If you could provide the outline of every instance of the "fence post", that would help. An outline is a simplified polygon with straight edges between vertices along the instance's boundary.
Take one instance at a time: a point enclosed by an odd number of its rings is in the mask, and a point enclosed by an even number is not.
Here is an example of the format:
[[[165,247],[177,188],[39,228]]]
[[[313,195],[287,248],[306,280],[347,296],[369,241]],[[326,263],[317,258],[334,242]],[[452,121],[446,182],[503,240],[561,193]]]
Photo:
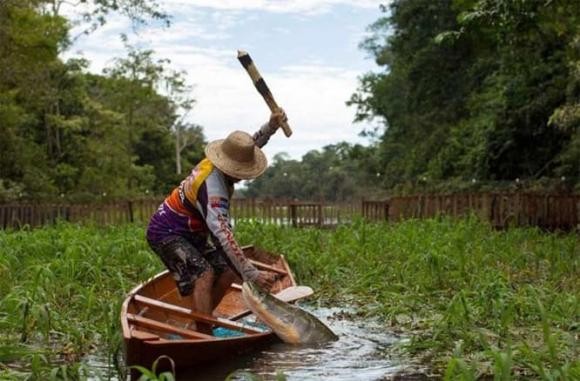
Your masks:
[[[292,202],[290,202],[289,205],[290,217],[291,223],[293,227],[297,227],[298,225],[297,216],[297,212],[296,205]]]
[[[128,200],[127,204],[128,212],[129,222],[133,223],[134,221],[133,204],[134,203],[130,200]]]

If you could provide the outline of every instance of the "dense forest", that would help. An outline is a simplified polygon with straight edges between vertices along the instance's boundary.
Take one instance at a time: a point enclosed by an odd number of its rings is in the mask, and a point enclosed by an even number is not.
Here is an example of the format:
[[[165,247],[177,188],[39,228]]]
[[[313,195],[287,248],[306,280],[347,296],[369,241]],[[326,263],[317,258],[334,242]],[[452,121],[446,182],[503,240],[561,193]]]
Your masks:
[[[60,0],[7,0],[0,4],[0,200],[65,198],[71,200],[91,200],[105,196],[115,198],[166,192],[181,177],[179,168],[188,168],[203,156],[204,138],[201,127],[185,123],[183,117],[194,103],[182,72],[173,71],[168,60],[155,58],[154,51],[134,49],[126,40],[127,56],[116,58],[113,65],[98,75],[87,72],[88,61],[80,59],[63,60],[61,56],[71,45],[73,20],[60,15],[61,7],[65,2]],[[82,38],[90,38],[90,33],[106,22],[108,16],[115,12],[126,15],[136,24],[156,19],[168,20],[168,16],[158,11],[155,3],[148,0],[127,0],[117,1],[93,0],[89,7],[77,12],[85,30]]]
[[[369,27],[371,34],[361,45],[383,70],[362,75],[359,89],[347,103],[357,110],[357,120],[377,120],[383,124],[383,129],[363,132],[376,138],[370,148],[343,144],[326,147],[320,152],[312,152],[303,157],[301,162],[279,158],[263,178],[250,185],[247,193],[305,197],[312,195],[328,199],[382,195],[386,190],[397,191],[520,188],[571,190],[578,187],[580,177],[580,2],[567,0],[397,0],[381,8],[384,15]]]
[[[381,8],[377,21],[369,27],[370,36],[361,43],[362,50],[373,57],[381,70],[360,75],[360,87],[346,103],[356,111],[356,121],[374,120],[381,128],[361,132],[371,137],[372,144],[365,146],[343,142],[309,152],[298,161],[278,153],[264,176],[245,185],[244,194],[251,196],[338,200],[379,197],[394,191],[445,190],[507,186],[524,186],[573,190],[580,185],[580,2],[567,0],[396,0]],[[184,73],[173,70],[168,60],[156,57],[153,51],[134,48],[125,37],[126,53],[100,74],[89,73],[87,60],[61,58],[77,37],[72,35],[72,27],[80,22],[86,28],[82,38],[90,38],[90,33],[104,24],[112,13],[124,14],[136,23],[170,22],[155,0],[91,0],[89,8],[78,9],[78,21],[61,15],[62,0],[3,0],[0,6],[0,201],[57,199],[84,200],[165,194],[202,155],[205,142],[202,127],[185,122],[187,114],[195,105],[190,86],[184,80]]]

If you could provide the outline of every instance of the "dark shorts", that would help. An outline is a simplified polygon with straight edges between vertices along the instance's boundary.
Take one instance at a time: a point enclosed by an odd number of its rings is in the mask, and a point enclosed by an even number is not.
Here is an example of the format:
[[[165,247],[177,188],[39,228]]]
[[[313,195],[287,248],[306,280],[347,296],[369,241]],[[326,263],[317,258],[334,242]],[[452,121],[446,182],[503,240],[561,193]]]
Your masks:
[[[193,282],[211,267],[215,275],[219,276],[229,268],[229,261],[222,249],[204,250],[203,252],[182,236],[175,236],[167,239],[160,243],[150,243],[151,248],[160,258],[165,265],[173,275],[179,291],[182,296],[186,296],[192,294],[193,288]]]

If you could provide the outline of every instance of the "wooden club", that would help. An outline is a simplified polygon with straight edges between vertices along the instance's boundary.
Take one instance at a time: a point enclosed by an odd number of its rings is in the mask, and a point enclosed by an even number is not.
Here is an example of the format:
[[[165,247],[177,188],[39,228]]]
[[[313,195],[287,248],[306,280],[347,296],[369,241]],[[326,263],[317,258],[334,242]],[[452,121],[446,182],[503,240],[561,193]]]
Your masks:
[[[258,91],[262,96],[272,112],[278,111],[280,107],[277,104],[273,96],[266,83],[260,74],[249,54],[244,51],[238,50],[238,59],[249,75]],[[292,131],[288,123],[284,121],[281,125],[285,135],[289,138],[292,134]]]

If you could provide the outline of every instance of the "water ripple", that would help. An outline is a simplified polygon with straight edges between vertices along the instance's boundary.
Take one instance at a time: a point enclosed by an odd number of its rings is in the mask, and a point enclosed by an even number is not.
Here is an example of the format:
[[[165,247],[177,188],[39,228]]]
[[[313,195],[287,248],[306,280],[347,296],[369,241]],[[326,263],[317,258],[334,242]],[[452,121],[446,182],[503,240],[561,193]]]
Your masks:
[[[344,315],[345,309],[332,308],[334,309],[318,309],[309,311],[330,327],[339,337],[338,341],[317,347],[299,347],[281,343],[276,344],[257,354],[244,370],[260,375],[267,379],[273,379],[278,372],[282,372],[289,380],[319,380],[323,379],[342,380],[375,380],[384,379],[386,375],[395,373],[399,369],[398,365],[382,356],[384,349],[393,344],[397,338],[385,331],[378,323],[371,321],[354,321],[337,317]]]

